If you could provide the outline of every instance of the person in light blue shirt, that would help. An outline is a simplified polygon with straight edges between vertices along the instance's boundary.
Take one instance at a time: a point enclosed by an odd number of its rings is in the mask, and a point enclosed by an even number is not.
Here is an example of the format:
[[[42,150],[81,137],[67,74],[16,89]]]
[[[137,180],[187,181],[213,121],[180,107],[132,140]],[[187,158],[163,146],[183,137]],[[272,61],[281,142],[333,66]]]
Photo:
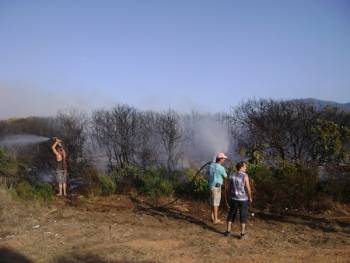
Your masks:
[[[223,223],[218,217],[218,209],[220,204],[221,198],[221,187],[224,182],[224,178],[227,178],[227,174],[224,167],[222,166],[224,162],[227,158],[224,153],[218,153],[216,158],[216,162],[215,163],[211,163],[208,168],[208,186],[210,193],[210,199],[212,208],[211,213],[211,218],[213,223],[216,224],[223,224]]]

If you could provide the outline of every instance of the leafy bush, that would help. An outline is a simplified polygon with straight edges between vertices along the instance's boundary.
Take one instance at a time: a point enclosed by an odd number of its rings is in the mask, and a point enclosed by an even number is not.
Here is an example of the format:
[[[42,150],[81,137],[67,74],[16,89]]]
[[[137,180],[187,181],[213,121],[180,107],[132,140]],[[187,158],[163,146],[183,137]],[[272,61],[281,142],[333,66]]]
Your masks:
[[[49,202],[53,200],[54,195],[54,191],[51,185],[47,183],[42,183],[35,186],[34,186],[33,190],[33,194],[35,199],[41,201]]]
[[[17,175],[19,174],[20,170],[21,163],[15,158],[15,156],[7,154],[4,150],[0,149],[0,176],[3,178],[0,178],[2,182],[9,186],[12,186],[18,183],[18,177]]]
[[[296,165],[288,163],[281,163],[279,167],[275,168],[270,168],[261,165],[254,168],[253,176],[251,176],[255,188],[254,195],[254,205],[263,208],[269,208],[275,211],[281,211],[286,208],[308,208],[314,201],[318,199],[319,195],[317,191],[319,182],[318,177],[318,172],[317,168],[311,166],[301,165],[300,164]]]
[[[177,187],[176,192],[178,194],[186,197],[190,197],[192,199],[203,200],[209,198],[208,183],[207,179],[200,175],[196,176],[196,171],[192,169],[185,169],[185,174],[189,181],[181,184]]]
[[[350,165],[341,165],[343,166],[335,165],[328,165],[326,168],[326,177],[321,181],[320,188],[322,192],[329,196],[335,201],[346,202],[350,202]]]
[[[167,196],[171,195],[174,191],[174,186],[172,182],[165,176],[162,169],[148,169],[150,170],[145,170],[143,174],[138,176],[137,178],[136,185],[139,191],[156,199],[162,196]]]
[[[54,195],[54,191],[51,185],[47,183],[42,183],[38,184],[33,187],[29,182],[25,181],[21,181],[21,182],[17,184],[15,188],[14,187],[17,196],[22,199],[28,201],[33,200],[49,202],[53,200]]]
[[[100,174],[96,177],[98,177],[99,182],[101,186],[101,191],[102,195],[110,195],[114,193],[115,193],[116,189],[116,185],[112,178],[109,176]]]

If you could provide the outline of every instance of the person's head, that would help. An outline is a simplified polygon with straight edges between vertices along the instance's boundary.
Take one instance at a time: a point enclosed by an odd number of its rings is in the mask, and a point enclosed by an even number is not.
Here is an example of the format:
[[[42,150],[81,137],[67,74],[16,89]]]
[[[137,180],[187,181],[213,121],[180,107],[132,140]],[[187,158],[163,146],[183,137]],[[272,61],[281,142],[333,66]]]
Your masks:
[[[59,153],[63,153],[64,151],[63,145],[60,143],[58,143],[56,147],[56,149]]]
[[[246,172],[247,168],[247,164],[243,161],[241,161],[237,163],[236,166],[237,171],[244,172]]]
[[[220,163],[220,164],[224,163],[224,162],[228,157],[223,153],[218,153],[216,157],[216,163]]]

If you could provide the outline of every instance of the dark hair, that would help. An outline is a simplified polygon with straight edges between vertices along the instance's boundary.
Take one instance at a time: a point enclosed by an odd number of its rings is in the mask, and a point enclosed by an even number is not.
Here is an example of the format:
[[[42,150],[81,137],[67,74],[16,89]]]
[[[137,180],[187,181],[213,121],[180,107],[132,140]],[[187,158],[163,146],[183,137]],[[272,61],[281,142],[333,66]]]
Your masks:
[[[225,158],[216,158],[216,163],[223,159]]]
[[[237,171],[239,171],[245,164],[246,166],[246,162],[242,161],[241,161],[237,163],[236,166]]]

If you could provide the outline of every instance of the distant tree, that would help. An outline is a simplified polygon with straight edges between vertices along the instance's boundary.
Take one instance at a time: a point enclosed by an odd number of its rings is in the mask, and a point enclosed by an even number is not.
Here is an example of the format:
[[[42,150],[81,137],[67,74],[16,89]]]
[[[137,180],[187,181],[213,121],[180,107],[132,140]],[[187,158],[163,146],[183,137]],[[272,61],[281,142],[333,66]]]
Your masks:
[[[350,135],[350,127],[341,126],[331,121],[319,119],[317,124],[314,128],[315,144],[313,155],[314,159],[317,159],[320,163],[333,162],[340,162],[348,160],[349,153]]]
[[[306,160],[310,159],[310,149],[313,143],[312,134],[312,130],[318,118],[319,114],[313,106],[299,101],[285,101],[263,100],[250,100],[233,110],[227,119],[231,125],[233,134],[238,141],[239,148],[247,149],[247,153],[253,161],[263,157],[261,153],[268,155],[277,157],[282,160]]]
[[[158,114],[151,111],[139,112],[139,127],[137,130],[137,134],[136,138],[138,146],[136,150],[136,158],[141,167],[146,168],[147,166],[159,164],[160,154],[161,151],[160,138],[157,128],[157,118]]]
[[[182,130],[180,122],[180,116],[176,112],[172,110],[165,111],[158,115],[157,120],[157,126],[159,134],[160,134],[161,142],[163,146],[167,164],[167,168],[169,172],[175,169],[176,163],[178,162],[179,156],[178,154],[179,152],[180,141],[182,137]]]
[[[134,108],[127,105],[118,105],[109,111],[102,110],[94,112],[92,118],[93,128],[95,137],[100,145],[104,148],[110,163],[110,167],[113,169],[115,162],[117,168],[123,168],[128,165],[134,163],[137,144],[136,136],[137,136],[139,125],[138,111]]]

